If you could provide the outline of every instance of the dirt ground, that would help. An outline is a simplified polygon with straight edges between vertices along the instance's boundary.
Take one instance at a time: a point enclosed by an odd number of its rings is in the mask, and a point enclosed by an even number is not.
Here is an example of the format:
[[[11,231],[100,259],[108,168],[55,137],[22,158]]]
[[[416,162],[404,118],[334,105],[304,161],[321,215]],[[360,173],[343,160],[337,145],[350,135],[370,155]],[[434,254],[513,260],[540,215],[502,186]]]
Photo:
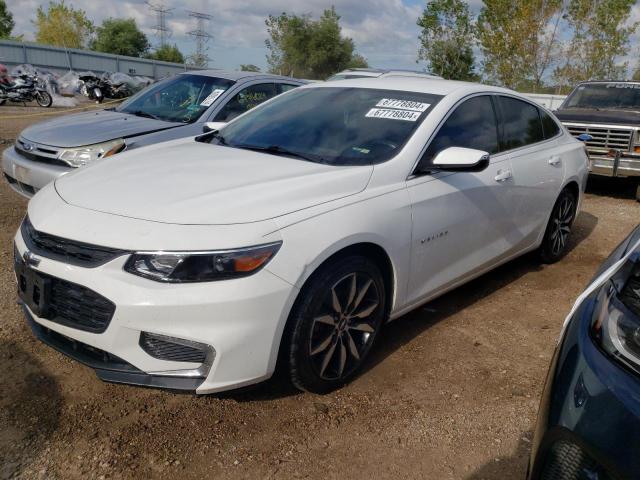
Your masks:
[[[571,305],[606,256],[640,220],[640,205],[633,200],[633,186],[629,182],[591,179],[583,210],[576,222],[569,255],[556,265],[541,267],[529,256],[520,258],[403,317],[386,328],[364,374],[342,390],[326,396],[297,393],[278,379],[247,391],[204,397],[102,383],[91,371],[34,340],[16,304],[12,264],[12,238],[25,211],[26,202],[11,191],[3,180],[0,184],[0,478],[82,479],[177,478],[397,478],[493,480],[524,479],[539,397],[560,326]],[[0,107],[0,138],[13,139],[36,116],[19,122],[5,117],[37,108]]]

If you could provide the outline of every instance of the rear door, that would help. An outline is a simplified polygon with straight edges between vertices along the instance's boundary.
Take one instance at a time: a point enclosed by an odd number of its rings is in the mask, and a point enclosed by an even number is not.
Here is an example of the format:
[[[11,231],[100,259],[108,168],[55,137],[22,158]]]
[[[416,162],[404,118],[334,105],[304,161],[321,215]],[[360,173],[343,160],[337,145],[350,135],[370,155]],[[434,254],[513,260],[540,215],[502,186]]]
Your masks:
[[[513,178],[513,194],[512,215],[523,240],[522,249],[536,242],[542,229],[546,227],[547,220],[562,184],[564,173],[563,159],[558,147],[560,129],[556,122],[541,109],[529,102],[513,97],[499,95],[495,97],[498,107],[498,118],[501,129],[501,144],[500,149],[510,155]]]
[[[442,172],[409,178],[407,184],[412,204],[412,259],[408,293],[408,303],[415,303],[432,296],[490,267],[506,256],[520,237],[512,219],[512,182],[509,155],[499,153],[498,129],[495,110],[491,95],[478,95],[464,100],[455,107],[431,140],[420,162],[418,171],[428,170],[428,165],[439,152],[451,146],[472,148],[489,152],[491,156],[490,165],[483,172]]]

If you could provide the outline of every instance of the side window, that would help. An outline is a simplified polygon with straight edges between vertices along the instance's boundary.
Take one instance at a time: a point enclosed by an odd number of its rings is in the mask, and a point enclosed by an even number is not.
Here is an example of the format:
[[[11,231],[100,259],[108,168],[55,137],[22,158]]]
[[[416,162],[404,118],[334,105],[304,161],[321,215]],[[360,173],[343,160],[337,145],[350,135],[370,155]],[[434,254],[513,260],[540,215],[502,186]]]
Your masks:
[[[284,84],[282,83],[277,85],[278,89],[278,94],[284,93],[294,89],[298,87],[300,85]]]
[[[433,159],[439,152],[449,147],[463,147],[486,151],[492,154],[498,152],[498,135],[496,117],[490,96],[478,96],[470,99],[461,104],[446,120],[429,145],[420,163],[419,169],[426,170]]]
[[[555,137],[559,133],[560,129],[556,121],[550,116],[546,113],[540,109],[540,114],[541,116],[544,135],[545,139],[549,139]]]
[[[269,99],[277,95],[276,86],[272,83],[266,83],[264,84],[258,84],[247,87],[239,92],[232,98],[228,102],[216,116],[214,121],[219,122],[228,122],[240,115]]]
[[[498,96],[498,101],[500,116],[500,122],[502,129],[502,136],[500,146],[500,151],[504,151],[513,149],[535,143],[544,140],[544,134],[538,108],[526,102],[514,98]]]

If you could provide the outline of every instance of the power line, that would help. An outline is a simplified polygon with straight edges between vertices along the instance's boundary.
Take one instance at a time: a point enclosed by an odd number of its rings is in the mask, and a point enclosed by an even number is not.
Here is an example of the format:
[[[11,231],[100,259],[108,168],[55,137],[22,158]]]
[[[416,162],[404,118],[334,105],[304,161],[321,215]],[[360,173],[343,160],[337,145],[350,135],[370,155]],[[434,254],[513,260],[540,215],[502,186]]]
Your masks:
[[[166,39],[171,36],[171,31],[168,27],[166,21],[166,16],[171,14],[171,12],[175,8],[168,8],[162,3],[154,4],[148,1],[146,3],[151,11],[153,11],[156,15],[156,25],[153,29],[156,33],[160,40],[160,47],[164,47],[166,44]]]
[[[201,67],[207,67],[210,60],[207,53],[208,49],[207,42],[214,37],[205,30],[205,21],[210,21],[213,17],[212,15],[191,11],[187,11],[190,17],[195,18],[197,23],[196,29],[186,33],[194,37],[195,37],[196,45],[196,53],[191,56],[192,63],[196,66]]]

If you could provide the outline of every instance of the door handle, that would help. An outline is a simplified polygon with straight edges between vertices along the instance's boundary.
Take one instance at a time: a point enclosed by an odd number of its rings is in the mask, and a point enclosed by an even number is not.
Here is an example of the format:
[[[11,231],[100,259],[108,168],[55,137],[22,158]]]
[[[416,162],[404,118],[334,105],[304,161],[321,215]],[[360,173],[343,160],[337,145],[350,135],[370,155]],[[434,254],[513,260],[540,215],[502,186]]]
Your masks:
[[[497,175],[493,179],[497,182],[503,182],[511,178],[512,178],[512,174],[511,170],[498,170]]]
[[[548,164],[552,166],[556,166],[560,164],[561,162],[561,158],[558,156],[553,155],[548,161]]]

